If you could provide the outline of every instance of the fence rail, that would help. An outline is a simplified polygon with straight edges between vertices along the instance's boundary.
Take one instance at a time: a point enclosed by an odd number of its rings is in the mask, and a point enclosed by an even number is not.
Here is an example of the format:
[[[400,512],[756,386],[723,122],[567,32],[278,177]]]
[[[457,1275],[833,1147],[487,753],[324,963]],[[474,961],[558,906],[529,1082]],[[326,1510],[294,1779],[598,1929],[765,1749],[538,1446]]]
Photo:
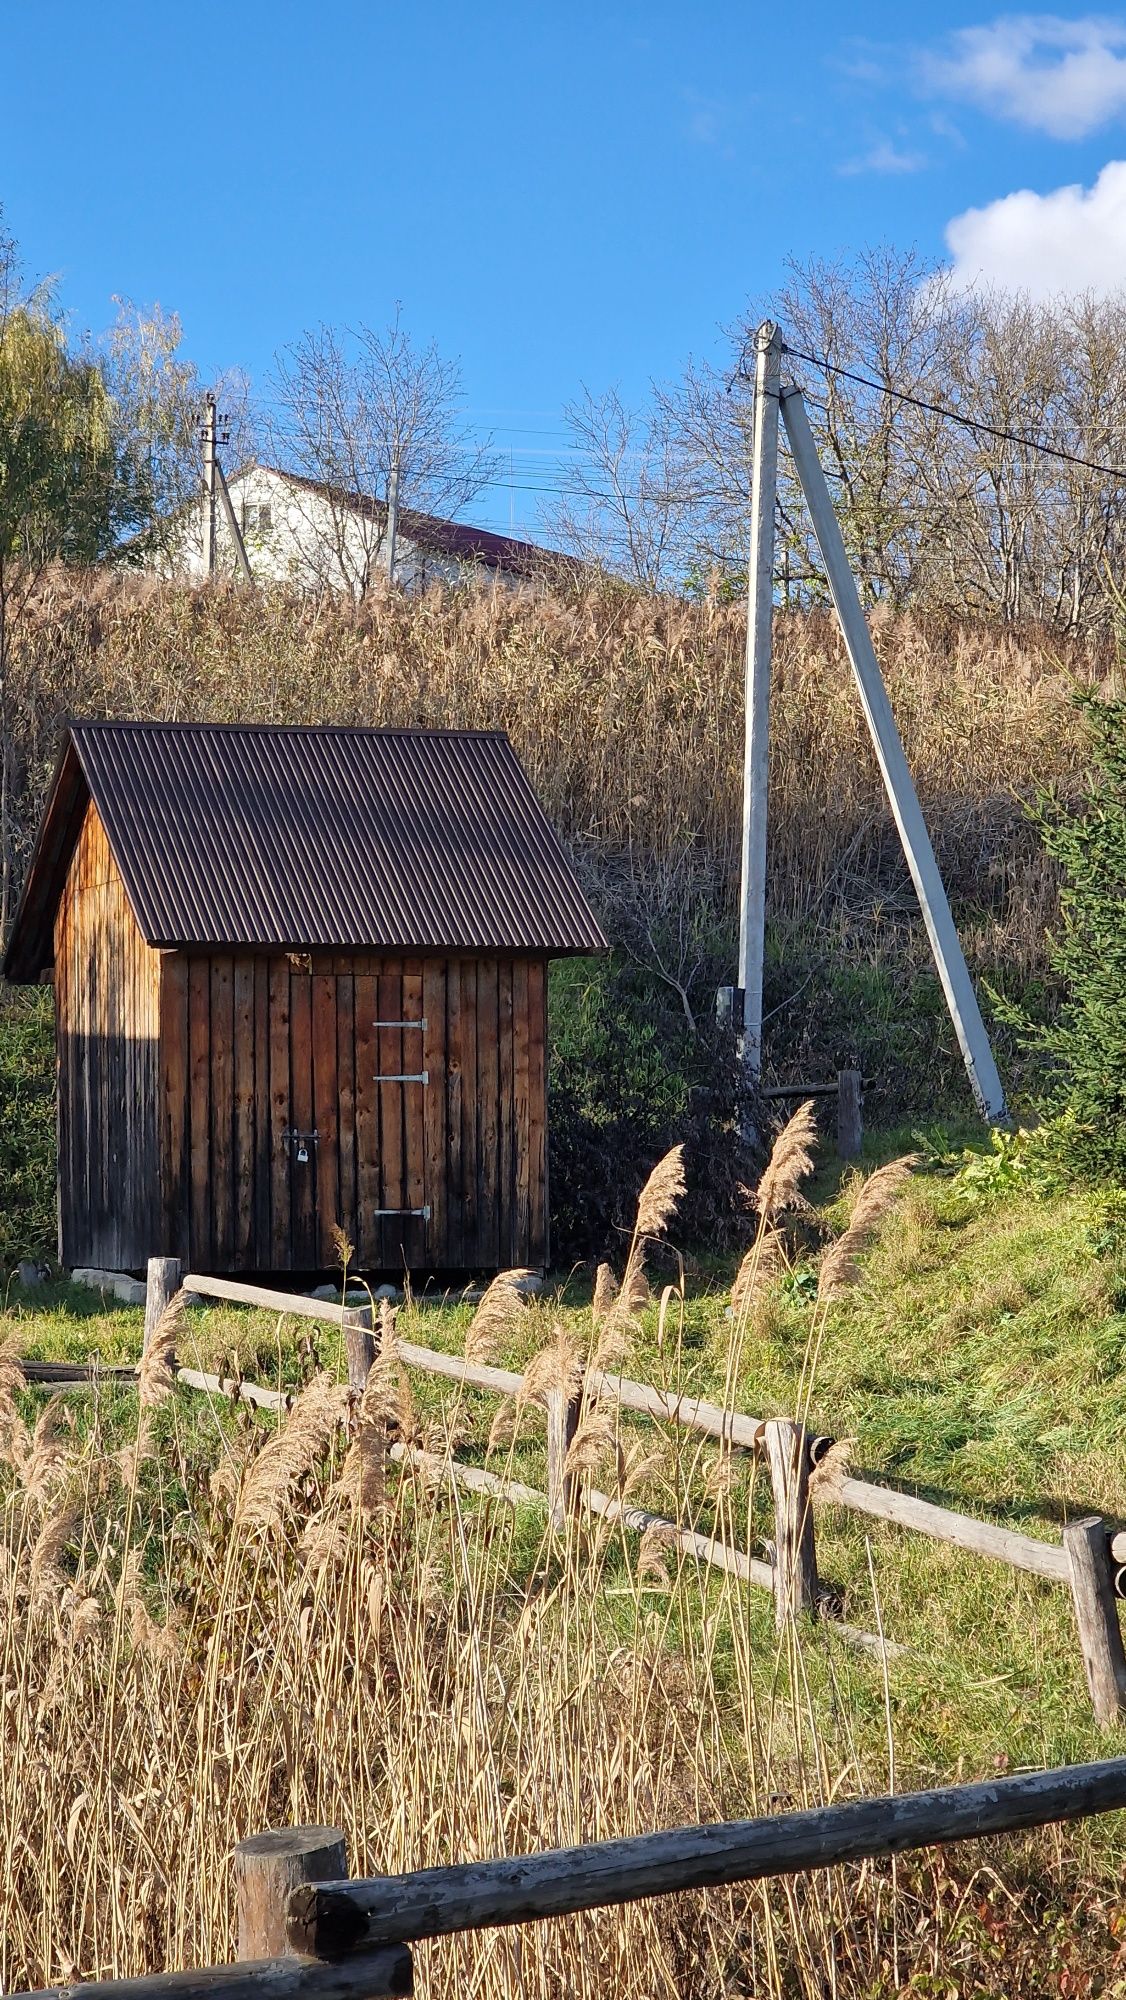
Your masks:
[[[435,1467],[466,1487],[546,1506],[557,1527],[575,1504],[619,1519],[639,1532],[658,1522],[678,1545],[699,1559],[773,1592],[778,1624],[794,1613],[827,1608],[827,1596],[818,1577],[809,1475],[814,1458],[832,1440],[811,1438],[788,1419],[764,1419],[622,1377],[589,1370],[568,1402],[556,1391],[548,1400],[546,1492],[501,1479],[490,1471],[435,1459]],[[566,1470],[566,1453],[586,1400],[607,1400],[638,1414],[693,1429],[730,1448],[761,1454],[769,1464],[775,1511],[774,1559],[770,1565],[707,1535],[588,1490],[582,1493]],[[1072,1597],[1088,1690],[1096,1718],[1105,1728],[1126,1716],[1126,1661],[1115,1587],[1126,1586],[1126,1536],[1098,1515],[1067,1523],[1060,1543],[1047,1542],[862,1478],[844,1475],[832,1484],[827,1501],[1065,1586]],[[256,1284],[181,1270],[175,1258],[150,1259],[146,1338],[176,1289],[204,1297],[312,1318],[342,1328],[352,1386],[361,1388],[376,1350],[372,1310],[286,1293]],[[521,1374],[401,1340],[397,1349],[404,1365],[483,1392],[512,1398],[524,1388]],[[292,1400],[285,1392],[181,1367],[177,1373],[186,1386],[279,1409]],[[904,1649],[838,1621],[835,1629],[849,1642],[890,1655]],[[38,1364],[61,1384],[67,1364]],[[74,1381],[92,1371],[74,1370]]]
[[[672,1829],[647,1835],[370,1879],[348,1878],[343,1834],[336,1828],[291,1828],[259,1834],[237,1844],[234,1859],[240,1962],[198,1970],[40,1989],[40,2000],[134,2000],[378,2000],[412,1993],[413,1945],[446,1936],[626,1904],[663,1895],[745,1883],[1108,1813],[1126,1807],[1126,1757],[916,1793],[866,1799],[778,1816]],[[343,1872],[326,1879],[327,1866]]]

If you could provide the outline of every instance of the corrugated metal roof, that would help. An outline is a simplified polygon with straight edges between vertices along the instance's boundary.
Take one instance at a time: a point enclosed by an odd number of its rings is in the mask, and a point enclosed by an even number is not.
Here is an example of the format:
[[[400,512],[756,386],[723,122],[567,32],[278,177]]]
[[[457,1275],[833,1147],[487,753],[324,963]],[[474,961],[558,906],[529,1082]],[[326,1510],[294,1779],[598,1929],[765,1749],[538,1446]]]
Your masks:
[[[539,806],[508,739],[501,733],[110,721],[72,724],[5,960],[8,977],[29,978],[51,961],[51,925],[80,820],[81,795],[87,790],[97,806],[143,936],[159,947],[213,946],[570,953],[602,949],[604,938],[561,844]]]

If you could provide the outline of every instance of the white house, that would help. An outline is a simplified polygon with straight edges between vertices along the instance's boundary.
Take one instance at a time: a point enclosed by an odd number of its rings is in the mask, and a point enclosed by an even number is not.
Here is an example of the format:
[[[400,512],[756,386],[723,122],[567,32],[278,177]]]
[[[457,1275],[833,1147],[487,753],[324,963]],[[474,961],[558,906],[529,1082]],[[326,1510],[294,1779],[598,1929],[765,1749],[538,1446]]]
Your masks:
[[[252,463],[227,480],[229,497],[254,579],[312,590],[331,589],[361,596],[378,573],[389,570],[386,504],[267,465]],[[412,592],[435,582],[458,584],[488,577],[507,587],[529,587],[568,560],[524,541],[404,508],[399,510],[394,549],[394,581]],[[186,510],[182,534],[151,560],[162,573],[201,577],[205,571],[205,497]],[[223,575],[240,573],[237,548],[220,490],[216,497],[216,568]]]

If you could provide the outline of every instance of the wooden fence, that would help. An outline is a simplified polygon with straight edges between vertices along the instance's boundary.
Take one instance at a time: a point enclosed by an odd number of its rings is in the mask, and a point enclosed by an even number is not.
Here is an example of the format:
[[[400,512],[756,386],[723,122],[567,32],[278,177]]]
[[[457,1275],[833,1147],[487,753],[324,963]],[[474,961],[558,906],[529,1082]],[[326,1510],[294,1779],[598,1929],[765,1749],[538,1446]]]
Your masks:
[[[126,2000],[377,2000],[413,1992],[413,1946],[423,1940],[626,1904],[666,1894],[733,1885],[1106,1813],[1126,1806],[1126,1758],[917,1793],[868,1799],[772,1817],[679,1828],[637,1837],[370,1879],[349,1879],[343,1833],[334,1828],[297,1828],[266,1832],[241,1841],[233,1851],[239,1962],[196,1970],[43,1989],[54,2000]]]
[[[547,1435],[546,1492],[400,1443],[392,1451],[475,1491],[546,1507],[556,1527],[580,1504],[637,1532],[659,1525],[672,1545],[749,1583],[773,1592],[777,1625],[802,1612],[830,1611],[818,1574],[810,1473],[831,1440],[811,1437],[796,1423],[782,1418],[766,1420],[604,1372],[588,1370],[571,1396],[559,1389],[546,1393]],[[566,1458],[586,1401],[614,1401],[623,1409],[702,1432],[728,1448],[764,1456],[769,1469],[774,1507],[774,1555],[768,1563],[707,1535],[590,1488],[567,1473]],[[834,1479],[827,1501],[1066,1586],[1071,1594],[1090,1699],[1100,1725],[1107,1727],[1126,1715],[1126,1658],[1119,1621],[1118,1594],[1126,1585],[1126,1536],[1100,1515],[1068,1522],[1058,1543],[1043,1541],[856,1476]],[[308,1317],[342,1327],[351,1386],[361,1390],[376,1350],[371,1306],[351,1307],[205,1274],[183,1273],[177,1259],[150,1259],[145,1322],[146,1339],[178,1287],[194,1295]],[[487,1393],[514,1398],[524,1389],[521,1374],[400,1340],[396,1349],[404,1365]],[[279,1409],[292,1399],[284,1392],[183,1367],[177,1373],[186,1386]],[[904,1649],[835,1619],[835,1628],[846,1642],[891,1654]],[[83,1372],[60,1364],[27,1364],[28,1379],[72,1380]]]

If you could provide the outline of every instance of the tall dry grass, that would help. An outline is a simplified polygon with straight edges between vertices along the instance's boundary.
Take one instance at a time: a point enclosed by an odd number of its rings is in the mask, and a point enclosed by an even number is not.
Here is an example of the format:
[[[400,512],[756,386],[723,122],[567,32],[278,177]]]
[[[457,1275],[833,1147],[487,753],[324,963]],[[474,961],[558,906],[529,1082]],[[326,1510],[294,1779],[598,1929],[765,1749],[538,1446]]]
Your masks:
[[[509,731],[547,809],[595,880],[604,909],[629,929],[639,898],[655,923],[704,897],[729,914],[737,880],[745,622],[742,606],[643,598],[606,583],[569,596],[521,597],[489,589],[372,594],[362,605],[178,585],[116,574],[59,572],[48,580],[18,641],[10,691],[17,874],[23,864],[65,713],[503,727]],[[1001,952],[1018,965],[1039,963],[1044,916],[1054,905],[1054,882],[1022,821],[1018,800],[1042,782],[1071,780],[1083,757],[1082,736],[1067,697],[1072,682],[1104,682],[1116,672],[1110,644],[933,618],[877,617],[874,635],[939,855],[955,894],[974,906],[978,953]],[[771,781],[770,906],[776,922],[831,922],[838,933],[893,926],[911,897],[838,632],[825,614],[778,617]]]

